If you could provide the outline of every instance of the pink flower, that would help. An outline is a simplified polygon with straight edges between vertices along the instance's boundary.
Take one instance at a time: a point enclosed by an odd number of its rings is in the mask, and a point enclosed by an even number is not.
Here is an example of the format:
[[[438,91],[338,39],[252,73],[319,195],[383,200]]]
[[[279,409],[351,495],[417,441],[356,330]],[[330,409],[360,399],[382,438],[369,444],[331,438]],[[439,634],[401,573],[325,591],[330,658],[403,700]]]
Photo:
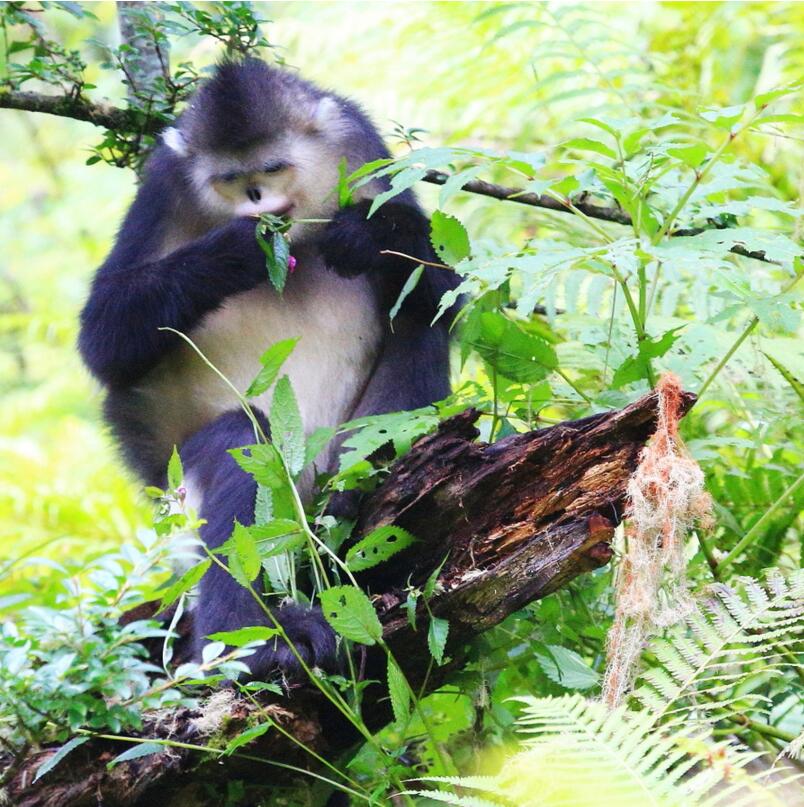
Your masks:
[[[295,257],[289,254],[288,261],[288,269],[290,273],[293,273],[296,267],[297,262]]]

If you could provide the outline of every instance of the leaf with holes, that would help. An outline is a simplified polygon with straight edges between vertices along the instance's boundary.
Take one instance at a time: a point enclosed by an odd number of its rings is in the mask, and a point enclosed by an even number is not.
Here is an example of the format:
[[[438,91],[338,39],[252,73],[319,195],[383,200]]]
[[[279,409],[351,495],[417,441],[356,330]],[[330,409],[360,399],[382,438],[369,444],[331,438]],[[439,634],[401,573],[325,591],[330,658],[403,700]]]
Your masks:
[[[468,235],[463,225],[458,219],[439,210],[435,210],[431,219],[431,242],[440,260],[448,265],[453,266],[470,255],[470,244]]]
[[[321,592],[321,604],[323,615],[336,632],[349,640],[368,645],[373,645],[382,639],[382,627],[372,603],[364,592],[353,586],[337,586]]]
[[[348,550],[346,557],[346,562],[352,572],[356,572],[365,570],[385,561],[410,545],[416,540],[414,536],[403,528],[393,525],[385,525],[374,530]]]

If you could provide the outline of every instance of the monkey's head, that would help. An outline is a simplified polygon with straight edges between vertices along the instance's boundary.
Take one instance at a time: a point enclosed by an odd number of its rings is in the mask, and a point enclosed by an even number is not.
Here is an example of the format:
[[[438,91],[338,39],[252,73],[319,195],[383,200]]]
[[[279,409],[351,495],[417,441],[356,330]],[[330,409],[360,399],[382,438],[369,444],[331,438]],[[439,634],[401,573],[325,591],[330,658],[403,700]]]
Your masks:
[[[202,212],[217,220],[267,213],[303,218],[329,217],[337,207],[338,164],[345,156],[349,171],[370,160],[387,154],[373,126],[355,104],[320,90],[289,71],[275,68],[253,58],[237,62],[224,62],[199,90],[174,127],[165,131],[163,141],[181,158]]]

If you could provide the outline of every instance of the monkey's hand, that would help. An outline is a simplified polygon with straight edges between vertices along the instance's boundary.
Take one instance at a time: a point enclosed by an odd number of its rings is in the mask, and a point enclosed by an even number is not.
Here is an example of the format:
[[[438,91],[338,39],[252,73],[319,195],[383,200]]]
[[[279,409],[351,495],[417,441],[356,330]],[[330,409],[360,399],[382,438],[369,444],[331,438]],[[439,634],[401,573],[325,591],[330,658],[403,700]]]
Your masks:
[[[227,275],[225,279],[230,287],[226,289],[227,294],[247,290],[268,279],[265,255],[256,239],[257,219],[242,217],[233,220],[212,232],[216,243],[210,253],[215,256],[219,273],[222,267]]]
[[[326,264],[338,274],[344,277],[354,277],[365,272],[393,270],[411,271],[417,263],[394,253],[428,259],[430,247],[427,238],[428,227],[427,220],[420,211],[409,205],[397,203],[385,203],[371,217],[367,218],[372,201],[365,200],[337,212],[324,231],[321,243],[321,250]]]

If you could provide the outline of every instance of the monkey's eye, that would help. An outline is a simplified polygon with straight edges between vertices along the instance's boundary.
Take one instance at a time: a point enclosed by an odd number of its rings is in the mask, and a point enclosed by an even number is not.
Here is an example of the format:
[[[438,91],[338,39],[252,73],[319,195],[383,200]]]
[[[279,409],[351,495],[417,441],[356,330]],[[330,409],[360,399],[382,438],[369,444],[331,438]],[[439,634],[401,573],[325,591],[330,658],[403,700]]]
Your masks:
[[[268,160],[264,165],[262,169],[264,173],[276,173],[288,167],[288,163],[283,160]]]
[[[224,183],[233,183],[239,178],[240,174],[235,171],[229,171],[218,176],[217,179]]]

